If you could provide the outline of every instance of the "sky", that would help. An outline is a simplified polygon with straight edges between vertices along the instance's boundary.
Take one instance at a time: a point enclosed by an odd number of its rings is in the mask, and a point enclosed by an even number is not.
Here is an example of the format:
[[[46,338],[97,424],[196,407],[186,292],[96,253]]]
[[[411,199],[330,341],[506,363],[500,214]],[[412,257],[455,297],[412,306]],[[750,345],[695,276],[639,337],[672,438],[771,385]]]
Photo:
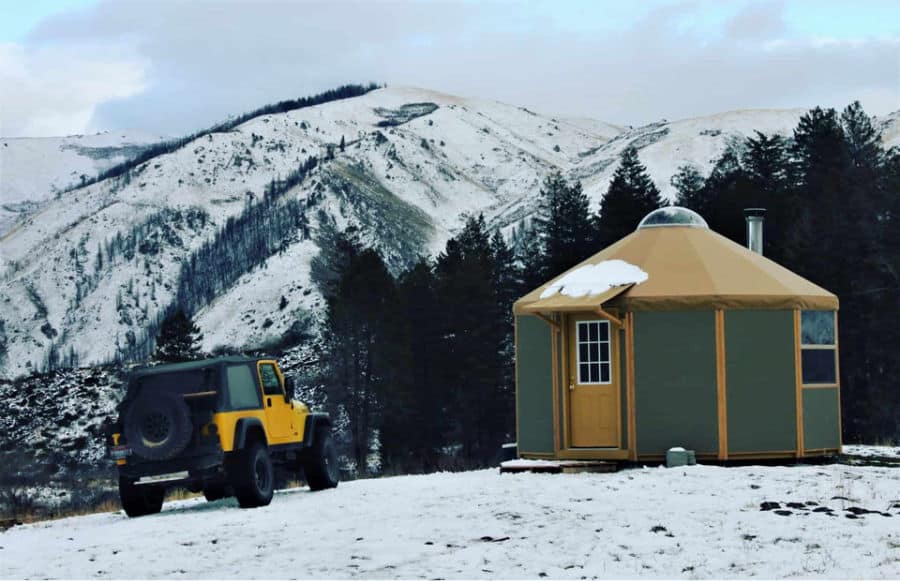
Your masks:
[[[900,109],[900,2],[892,0],[691,0],[508,2],[443,1],[159,0],[0,0],[0,137],[51,136],[124,129],[159,135],[182,135],[271,102],[313,94],[342,84],[371,82],[418,86],[468,97],[499,100],[554,115],[591,118],[622,125],[636,125],[743,109],[841,107],[859,99],[868,113],[881,115]]]

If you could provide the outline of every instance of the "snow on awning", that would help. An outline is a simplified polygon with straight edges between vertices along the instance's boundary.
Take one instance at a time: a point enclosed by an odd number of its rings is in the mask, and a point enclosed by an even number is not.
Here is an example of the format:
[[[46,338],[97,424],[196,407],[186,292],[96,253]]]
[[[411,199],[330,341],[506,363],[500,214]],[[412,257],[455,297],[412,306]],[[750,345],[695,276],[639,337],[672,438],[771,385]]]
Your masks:
[[[572,270],[550,284],[540,295],[538,300],[518,307],[517,312],[533,313],[563,311],[576,311],[596,308],[627,290],[636,284],[640,284],[648,279],[648,274],[638,267],[623,260],[614,259],[594,264],[588,264]]]

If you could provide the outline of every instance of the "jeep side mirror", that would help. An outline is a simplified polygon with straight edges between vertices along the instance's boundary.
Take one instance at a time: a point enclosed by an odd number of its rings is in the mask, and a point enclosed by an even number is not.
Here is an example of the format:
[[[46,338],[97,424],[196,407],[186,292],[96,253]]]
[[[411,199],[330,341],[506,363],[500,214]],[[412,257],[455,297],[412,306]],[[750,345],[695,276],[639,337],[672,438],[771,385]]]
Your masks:
[[[293,377],[285,377],[285,397],[288,402],[295,397],[295,392],[296,388],[295,383]]]

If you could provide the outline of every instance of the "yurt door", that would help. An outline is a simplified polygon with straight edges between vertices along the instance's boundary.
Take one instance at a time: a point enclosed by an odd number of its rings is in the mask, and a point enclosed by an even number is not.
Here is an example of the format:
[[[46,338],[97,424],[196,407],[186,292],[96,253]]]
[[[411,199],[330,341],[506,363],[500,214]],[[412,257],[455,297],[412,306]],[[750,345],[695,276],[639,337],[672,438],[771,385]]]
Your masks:
[[[569,317],[568,332],[569,338],[568,393],[570,447],[619,447],[619,389],[617,383],[619,375],[614,368],[616,359],[615,333],[609,321],[599,318],[595,315],[577,315]]]

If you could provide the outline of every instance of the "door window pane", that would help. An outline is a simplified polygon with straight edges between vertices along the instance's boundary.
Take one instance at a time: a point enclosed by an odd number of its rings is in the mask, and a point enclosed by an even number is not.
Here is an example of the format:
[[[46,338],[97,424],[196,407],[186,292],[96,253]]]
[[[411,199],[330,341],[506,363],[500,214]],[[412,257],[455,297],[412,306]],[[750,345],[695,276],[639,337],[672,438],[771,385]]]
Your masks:
[[[578,384],[593,384],[610,383],[610,347],[609,322],[604,320],[596,321],[578,321],[576,335],[578,344],[576,349],[577,357]]]
[[[274,365],[270,364],[264,364],[259,366],[260,377],[263,388],[266,395],[284,395],[281,384],[276,371]]]

